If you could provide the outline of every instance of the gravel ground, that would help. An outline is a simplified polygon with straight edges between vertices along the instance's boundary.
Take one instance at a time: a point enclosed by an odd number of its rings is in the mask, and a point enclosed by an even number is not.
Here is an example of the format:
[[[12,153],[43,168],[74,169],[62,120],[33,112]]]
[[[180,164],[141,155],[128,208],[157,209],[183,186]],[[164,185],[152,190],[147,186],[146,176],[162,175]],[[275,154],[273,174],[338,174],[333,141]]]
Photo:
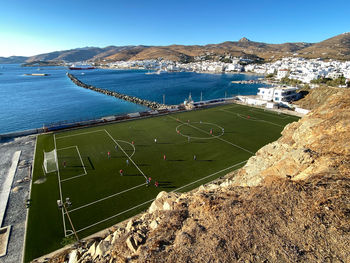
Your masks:
[[[7,255],[1,258],[0,259],[0,263],[17,263],[22,262],[22,254],[24,241],[26,217],[27,213],[26,205],[26,200],[29,196],[30,184],[31,180],[29,180],[31,165],[33,161],[34,150],[36,137],[34,136],[27,136],[9,140],[5,142],[0,143],[0,190],[4,182],[11,164],[13,154],[20,149],[22,151],[16,173],[12,185],[5,217],[3,222],[3,226],[12,225],[9,241]]]

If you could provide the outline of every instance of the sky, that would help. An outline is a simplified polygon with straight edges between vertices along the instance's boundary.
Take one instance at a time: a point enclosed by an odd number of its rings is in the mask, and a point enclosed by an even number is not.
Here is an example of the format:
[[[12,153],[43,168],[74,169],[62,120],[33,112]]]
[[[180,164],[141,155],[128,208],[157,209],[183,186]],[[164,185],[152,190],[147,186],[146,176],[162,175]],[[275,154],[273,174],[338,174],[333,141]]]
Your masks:
[[[194,45],[201,45],[219,43],[226,41],[237,41],[244,36],[253,41],[272,43],[299,42],[318,42],[342,33],[350,31],[350,0],[295,0],[291,1],[277,0],[252,0],[248,1],[220,0],[95,0],[0,0],[0,56],[28,56],[55,51],[90,46],[104,47],[111,45],[119,46],[130,45],[169,45],[173,44]]]

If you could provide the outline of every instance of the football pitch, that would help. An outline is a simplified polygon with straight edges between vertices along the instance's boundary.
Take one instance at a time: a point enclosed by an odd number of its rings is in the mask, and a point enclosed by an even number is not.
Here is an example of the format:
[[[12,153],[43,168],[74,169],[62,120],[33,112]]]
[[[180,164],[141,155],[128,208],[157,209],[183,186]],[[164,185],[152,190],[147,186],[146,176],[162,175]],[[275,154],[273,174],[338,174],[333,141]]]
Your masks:
[[[33,171],[33,179],[26,237],[25,262],[31,260],[61,247],[65,238],[74,236],[72,226],[80,239],[113,225],[147,209],[156,196],[161,191],[185,192],[211,181],[243,166],[251,155],[263,146],[277,139],[286,124],[299,120],[297,117],[235,104],[227,105],[181,113],[177,113],[86,128],[45,134],[38,136]],[[46,174],[43,166],[44,152],[57,150],[57,171]],[[57,200],[65,200],[70,199],[71,204],[67,209],[69,217],[64,209],[58,209]],[[149,184],[145,180],[151,177]]]

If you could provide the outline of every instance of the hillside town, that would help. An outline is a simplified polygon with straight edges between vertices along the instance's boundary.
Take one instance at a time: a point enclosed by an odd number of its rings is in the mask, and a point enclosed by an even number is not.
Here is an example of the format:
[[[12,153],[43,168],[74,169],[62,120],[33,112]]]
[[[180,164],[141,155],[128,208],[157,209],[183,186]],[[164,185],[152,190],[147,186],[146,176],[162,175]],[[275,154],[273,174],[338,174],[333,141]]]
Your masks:
[[[288,78],[298,80],[305,83],[309,83],[313,80],[323,77],[333,79],[343,76],[348,79],[350,79],[350,61],[343,62],[332,60],[328,61],[324,61],[320,59],[308,59],[297,57],[294,58],[288,57],[276,61],[272,63],[260,64],[250,64],[245,67],[245,71],[252,72],[260,74],[276,74],[276,79],[281,79],[288,76]]]
[[[350,61],[341,62],[334,60],[325,61],[320,59],[307,59],[299,57],[287,57],[274,62],[261,64],[249,63],[250,61],[246,59],[233,58],[231,63],[227,63],[218,61],[200,61],[188,63],[182,63],[174,61],[164,60],[121,61],[106,64],[105,66],[111,68],[123,69],[130,68],[136,68],[150,70],[159,70],[153,73],[155,74],[165,72],[179,71],[219,73],[248,72],[265,75],[273,75],[275,79],[280,80],[286,77],[306,83],[309,83],[313,80],[324,78],[335,79],[344,76],[349,82],[350,76]]]

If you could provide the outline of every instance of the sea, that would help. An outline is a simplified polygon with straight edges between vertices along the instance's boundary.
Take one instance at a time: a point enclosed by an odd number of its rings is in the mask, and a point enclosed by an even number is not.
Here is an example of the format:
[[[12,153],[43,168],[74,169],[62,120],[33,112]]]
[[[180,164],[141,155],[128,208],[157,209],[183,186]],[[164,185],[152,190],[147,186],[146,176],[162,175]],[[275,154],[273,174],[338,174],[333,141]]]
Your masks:
[[[59,123],[96,119],[101,117],[149,110],[148,108],[76,86],[66,75],[68,71],[83,82],[101,88],[154,101],[171,105],[182,103],[191,94],[193,101],[206,100],[241,95],[253,95],[258,92],[258,88],[267,85],[261,84],[235,84],[230,82],[234,80],[255,80],[260,76],[248,74],[210,74],[190,72],[176,72],[156,74],[146,74],[150,71],[142,70],[117,70],[113,69],[69,70],[65,67],[23,67],[17,64],[0,64],[0,134],[38,128]],[[47,76],[34,76],[25,74],[47,74]]]

